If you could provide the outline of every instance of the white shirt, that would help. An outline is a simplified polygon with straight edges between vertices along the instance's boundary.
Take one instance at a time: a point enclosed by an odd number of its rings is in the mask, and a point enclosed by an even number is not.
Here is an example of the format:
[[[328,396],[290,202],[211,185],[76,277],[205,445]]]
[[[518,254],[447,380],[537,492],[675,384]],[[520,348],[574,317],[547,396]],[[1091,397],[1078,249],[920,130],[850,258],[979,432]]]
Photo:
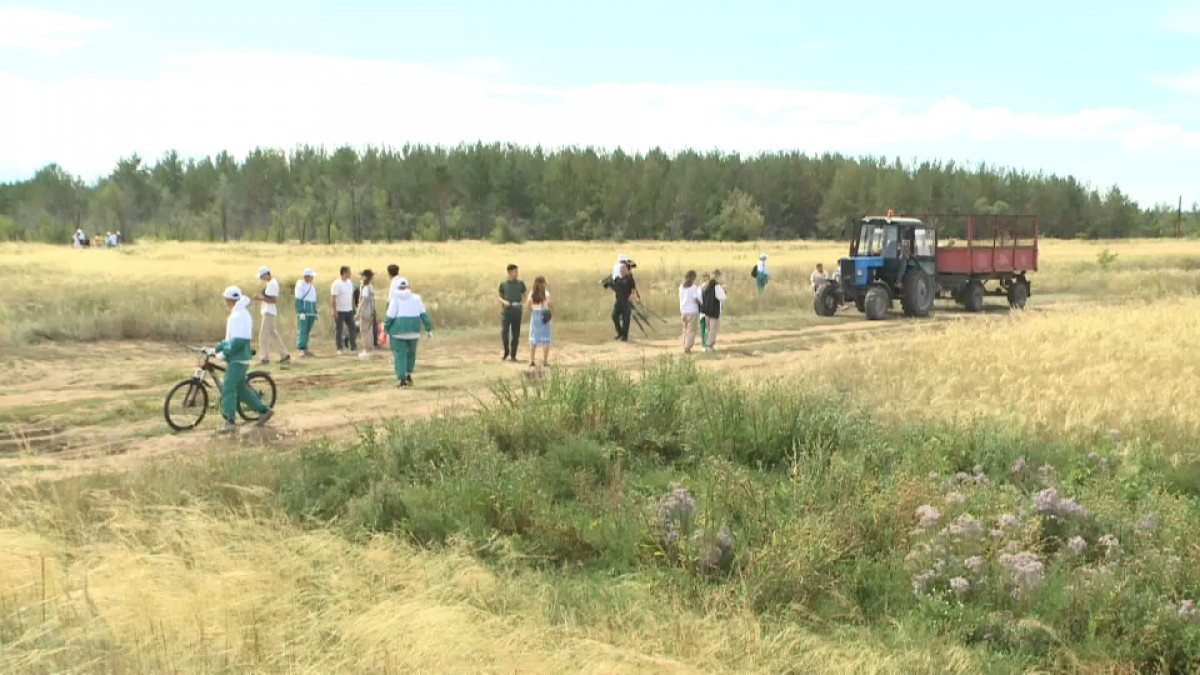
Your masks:
[[[280,287],[278,279],[272,278],[267,284],[263,292],[263,296],[274,298],[277,302],[280,294]],[[275,303],[265,302],[261,302],[260,315],[277,315],[278,311]]]
[[[338,278],[331,286],[331,294],[335,299],[335,307],[337,312],[354,312],[353,299],[354,288],[352,281]]]
[[[620,269],[623,264],[626,264],[625,261],[618,261],[614,266],[612,274],[612,278],[615,279],[620,276]]]
[[[680,311],[681,315],[698,315],[700,312],[699,303],[702,297],[700,287],[694,283],[686,287],[681,285],[679,289],[679,295]]]
[[[760,276],[765,275],[769,275],[767,264],[765,260],[760,260],[757,264],[757,269]]]
[[[727,297],[726,292],[722,284],[717,284],[715,290],[715,297],[719,302],[723,313],[723,306],[725,301]]]
[[[818,271],[814,271],[810,276],[810,281],[812,288],[815,291],[819,287],[821,283],[827,280],[828,276],[824,272]]]
[[[252,339],[253,320],[247,309],[250,301],[248,297],[242,297],[231,311],[227,323],[225,339],[227,341],[238,339],[244,339],[248,340]]]
[[[316,294],[315,289],[311,283],[301,280],[297,282],[295,289],[295,298],[301,300],[315,302],[316,300]]]

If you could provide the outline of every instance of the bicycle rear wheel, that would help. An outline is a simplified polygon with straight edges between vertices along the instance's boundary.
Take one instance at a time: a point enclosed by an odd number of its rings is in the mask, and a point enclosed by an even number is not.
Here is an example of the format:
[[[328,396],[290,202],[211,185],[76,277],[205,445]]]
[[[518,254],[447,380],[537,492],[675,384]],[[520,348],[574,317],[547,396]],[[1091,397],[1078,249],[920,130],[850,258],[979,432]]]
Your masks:
[[[174,431],[183,431],[193,429],[204,419],[208,408],[208,394],[207,389],[200,381],[193,378],[180,382],[171,389],[164,402],[163,413],[167,423]]]
[[[263,371],[255,371],[247,374],[245,382],[267,408],[273,408],[276,400],[276,385],[268,373]],[[246,407],[239,398],[237,408],[239,416],[247,422],[259,420],[260,414]],[[230,395],[236,395],[233,391]]]

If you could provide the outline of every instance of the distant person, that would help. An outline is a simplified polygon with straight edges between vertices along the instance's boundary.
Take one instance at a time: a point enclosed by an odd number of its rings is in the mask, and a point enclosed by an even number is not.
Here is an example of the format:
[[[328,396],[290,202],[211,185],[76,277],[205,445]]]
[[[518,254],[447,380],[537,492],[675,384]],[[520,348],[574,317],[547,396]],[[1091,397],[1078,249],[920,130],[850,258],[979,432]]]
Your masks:
[[[829,278],[824,269],[822,263],[817,263],[816,268],[810,276],[810,284],[814,293],[816,293],[823,284],[827,282]]]
[[[769,282],[769,271],[767,265],[767,254],[763,252],[759,257],[755,270],[755,277],[758,294],[762,292]]]
[[[260,365],[266,365],[270,363],[271,345],[276,345],[281,356],[280,363],[286,363],[290,361],[290,356],[287,351],[284,342],[277,329],[278,301],[280,294],[280,286],[278,281],[274,279],[268,267],[264,266],[259,268],[258,273],[259,279],[267,283],[264,289],[255,299],[260,303],[261,326],[260,331]]]
[[[85,245],[87,238],[80,227],[75,232],[72,238],[72,247],[78,249],[82,249]]]
[[[535,369],[539,345],[543,350],[542,367],[547,368],[552,336],[551,326],[552,314],[552,306],[545,276],[539,276],[535,279],[533,288],[528,297],[526,303],[530,309],[531,318],[530,331],[531,361],[529,366]]]
[[[501,318],[502,322],[502,342],[504,350],[504,356],[502,360],[516,361],[520,336],[520,329],[522,321],[522,307],[525,299],[526,289],[525,283],[519,279],[519,267],[514,264],[508,264],[507,269],[508,278],[499,285],[499,292],[498,301],[502,308]]]
[[[253,320],[246,308],[250,305],[250,299],[244,296],[239,288],[231,286],[224,290],[223,296],[230,311],[226,327],[225,339],[216,345],[215,352],[227,363],[220,405],[221,414],[225,421],[218,433],[229,434],[236,432],[235,418],[239,401],[260,415],[256,425],[263,426],[273,415],[273,411],[263,403],[246,382],[246,375],[252,356],[251,346]]]
[[[721,285],[721,270],[714,270],[710,279],[702,292],[702,312],[705,316],[707,325],[707,333],[705,345],[705,351],[717,351],[715,347],[720,330],[720,321],[723,311],[723,304],[726,298],[725,288]]]
[[[707,319],[701,311],[699,322],[702,347],[707,345]],[[707,271],[702,274],[700,283],[699,284],[699,289],[702,293],[707,286],[711,278],[711,274]],[[706,346],[704,351],[707,351]]]
[[[357,351],[356,345],[354,307],[354,286],[351,280],[351,268],[347,266],[342,266],[339,271],[341,276],[331,284],[331,306],[335,315],[335,336],[337,356],[343,355],[343,347],[348,345],[351,351]],[[348,339],[344,339],[343,328],[348,332]]]
[[[378,332],[378,325],[376,321],[375,292],[372,284],[373,278],[373,271],[365,268],[360,275],[359,300],[356,310],[359,334],[366,340],[368,335],[372,338],[369,346],[364,342],[364,349],[359,353],[359,358],[370,358],[373,352],[379,343]]]
[[[120,231],[116,231],[114,235],[114,245],[119,246],[123,244],[123,238]]]
[[[386,317],[385,326],[393,355],[394,368],[400,389],[413,386],[412,373],[415,369],[417,346],[422,326],[426,331],[429,338],[433,338],[432,324],[420,296],[413,294],[406,279],[394,276]],[[394,266],[389,266],[390,273]]]
[[[317,306],[317,292],[313,283],[315,279],[315,271],[310,268],[303,271],[303,279],[296,284],[295,291],[295,309],[297,317],[297,349],[302,357],[311,357],[312,353],[308,350],[311,331],[318,317]]]
[[[697,333],[697,329],[700,317],[701,295],[700,287],[696,283],[697,273],[693,270],[689,270],[686,274],[682,284],[679,289],[679,302],[683,333],[682,337],[684,354],[691,354]]]
[[[617,333],[615,339],[627,343],[632,313],[632,304],[635,298],[640,302],[640,294],[637,289],[636,282],[630,271],[628,260],[619,264],[618,269],[618,275],[610,284],[615,296],[612,314],[612,320]]]

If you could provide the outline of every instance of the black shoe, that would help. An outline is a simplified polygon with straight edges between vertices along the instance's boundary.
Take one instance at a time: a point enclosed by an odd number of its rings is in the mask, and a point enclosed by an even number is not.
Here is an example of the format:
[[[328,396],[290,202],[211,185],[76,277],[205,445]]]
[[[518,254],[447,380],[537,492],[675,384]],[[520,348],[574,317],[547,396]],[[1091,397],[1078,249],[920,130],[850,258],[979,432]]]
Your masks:
[[[507,361],[509,358],[509,354],[507,353],[506,352],[502,358],[502,361]]]
[[[404,381],[407,384],[405,385],[410,387],[413,386],[413,380],[411,375],[407,375]]]

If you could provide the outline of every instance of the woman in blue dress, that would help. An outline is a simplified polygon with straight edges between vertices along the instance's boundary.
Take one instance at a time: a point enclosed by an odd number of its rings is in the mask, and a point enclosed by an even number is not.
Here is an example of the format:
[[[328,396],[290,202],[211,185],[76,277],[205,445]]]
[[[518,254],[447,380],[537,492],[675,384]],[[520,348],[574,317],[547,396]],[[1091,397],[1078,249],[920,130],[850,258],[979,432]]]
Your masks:
[[[539,276],[535,279],[533,289],[526,301],[526,305],[531,311],[530,337],[531,353],[531,368],[537,367],[538,348],[541,346],[543,355],[541,364],[543,368],[547,366],[551,342],[551,327],[552,305],[544,276]]]

